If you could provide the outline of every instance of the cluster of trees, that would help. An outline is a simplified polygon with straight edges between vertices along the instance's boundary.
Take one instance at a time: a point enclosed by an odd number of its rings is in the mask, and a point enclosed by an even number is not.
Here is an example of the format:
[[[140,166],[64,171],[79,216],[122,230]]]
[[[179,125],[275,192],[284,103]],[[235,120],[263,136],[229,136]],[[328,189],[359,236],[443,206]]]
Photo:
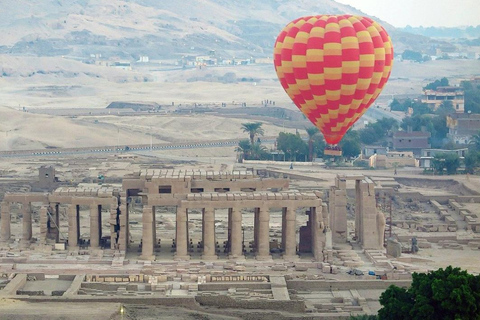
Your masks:
[[[464,90],[465,94],[465,112],[478,113],[480,113],[480,86],[478,85],[474,85],[472,82],[468,81],[463,81],[461,84]]]
[[[378,319],[392,320],[413,319],[460,319],[464,320],[473,319],[480,319],[480,275],[475,276],[459,269],[450,266],[445,269],[441,269],[427,273],[414,273],[411,287],[407,289],[391,285],[380,297],[380,302],[382,306],[378,314]]]
[[[449,86],[449,82],[447,78],[445,77],[444,77],[439,80],[435,80],[434,82],[430,83],[422,89],[429,90],[436,90],[438,87],[443,86]]]
[[[322,157],[325,146],[326,145],[322,135],[320,133],[316,127],[310,127],[305,129],[309,139],[305,142],[298,131],[296,134],[281,132],[277,138],[276,141],[277,150],[284,152],[284,159],[290,161],[312,161],[316,157]],[[262,123],[256,122],[254,123],[246,123],[242,124],[242,130],[249,134],[249,139],[245,139],[240,141],[236,151],[241,153],[244,160],[272,160],[272,155],[261,143],[259,136],[263,136],[264,132],[261,127]]]
[[[409,60],[417,62],[423,62],[431,60],[432,59],[428,56],[422,56],[424,55],[420,52],[415,51],[411,50],[405,50],[402,54],[402,59],[405,60]]]
[[[268,159],[269,154],[265,146],[262,145],[259,136],[264,136],[264,131],[262,127],[262,123],[258,122],[252,123],[246,123],[242,124],[242,131],[249,134],[249,139],[244,139],[240,141],[236,149],[237,152],[241,153],[242,159],[247,160],[261,160]]]

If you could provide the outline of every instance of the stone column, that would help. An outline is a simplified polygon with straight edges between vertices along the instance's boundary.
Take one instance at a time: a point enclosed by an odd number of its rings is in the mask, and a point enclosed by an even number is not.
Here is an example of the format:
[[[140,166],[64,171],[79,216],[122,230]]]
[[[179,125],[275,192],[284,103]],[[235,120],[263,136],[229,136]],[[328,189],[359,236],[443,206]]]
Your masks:
[[[294,208],[290,207],[286,209],[285,223],[286,221],[285,228],[285,250],[283,258],[288,261],[296,260],[298,258],[296,254],[296,213]]]
[[[59,204],[57,203],[51,203],[50,205],[50,209],[51,217],[49,217],[50,221],[50,226],[49,233],[54,234],[55,236],[55,241],[58,243],[60,239],[59,220],[60,217],[59,212]]]
[[[117,215],[119,207],[118,202],[118,198],[116,197],[112,197],[112,201],[110,207],[110,223],[111,249],[114,249],[113,250],[117,248],[117,243],[118,227],[119,223],[118,219],[118,215]]]
[[[73,250],[77,249],[78,245],[78,241],[79,235],[78,233],[79,229],[79,223],[78,206],[74,204],[70,204],[68,208],[68,241],[69,249],[73,249]]]
[[[323,254],[322,256],[323,245],[324,245],[322,241],[323,237],[322,208],[321,206],[315,207],[310,208],[311,214],[311,224],[312,246],[312,252],[314,257],[316,261],[323,261]]]
[[[118,225],[116,241],[117,241],[116,246],[120,251],[126,251],[129,245],[129,232],[128,227],[129,211],[129,207],[127,203],[127,199],[126,192],[122,192],[121,194],[119,207],[120,213],[118,217]]]
[[[47,229],[48,219],[48,215],[47,213],[48,209],[46,206],[42,206],[40,209],[39,213],[40,233],[40,240],[42,244],[45,244],[47,240],[48,228]]]
[[[284,207],[282,209],[282,238],[281,247],[283,251],[284,252],[285,252],[286,246],[286,219],[287,209],[288,208]]]
[[[270,215],[269,208],[259,208],[259,217],[258,240],[258,251],[256,257],[257,260],[267,260],[271,259],[270,251],[269,234],[269,223]]]
[[[255,253],[259,252],[258,251],[259,241],[259,219],[260,209],[258,208],[254,208],[254,244],[253,248]]]
[[[23,246],[29,246],[30,243],[32,238],[32,215],[31,204],[28,202],[24,203],[22,203],[22,211],[23,215],[22,224],[22,239],[21,241]]]
[[[242,222],[242,213],[240,209],[236,208],[231,208],[231,246],[230,259],[244,259],[243,250],[243,245]]]
[[[101,235],[100,230],[101,225],[100,222],[101,218],[100,214],[101,206],[100,206],[95,203],[93,203],[90,207],[90,245],[91,249],[95,249],[99,248]]]
[[[360,243],[363,249],[373,249],[380,250],[385,248],[383,246],[384,242],[385,218],[381,211],[377,211],[376,206],[374,185],[373,181],[366,177],[359,185],[360,187],[360,197],[359,201],[361,205],[361,218],[360,231],[361,239]]]
[[[333,241],[335,243],[347,243],[347,214],[346,209],[347,205],[346,188],[346,181],[341,179],[337,177],[336,182],[337,186],[330,189],[329,194],[330,225],[331,231],[332,229]]]
[[[363,216],[362,199],[362,189],[360,185],[361,181],[362,180],[356,180],[355,183],[355,234],[356,240],[358,243],[362,243],[363,235],[362,230],[363,232],[363,219],[362,214]]]
[[[143,227],[142,238],[142,254],[141,258],[145,260],[155,260],[154,251],[154,235],[153,231],[155,227],[154,224],[154,212],[152,206],[148,205],[143,205],[142,220]]]
[[[204,229],[203,227],[204,236],[203,234],[204,243],[202,259],[207,260],[214,260],[218,258],[216,254],[215,241],[215,210],[212,208],[203,208],[203,215]]]
[[[188,241],[187,226],[188,222],[187,215],[187,209],[178,205],[176,215],[176,249],[175,260],[189,260],[190,258],[188,251]]]
[[[1,203],[1,221],[0,219],[1,224],[0,229],[1,233],[0,234],[2,243],[3,242],[7,242],[10,240],[11,234],[11,228],[10,223],[11,225],[10,207],[10,203],[4,201],[4,202]]]

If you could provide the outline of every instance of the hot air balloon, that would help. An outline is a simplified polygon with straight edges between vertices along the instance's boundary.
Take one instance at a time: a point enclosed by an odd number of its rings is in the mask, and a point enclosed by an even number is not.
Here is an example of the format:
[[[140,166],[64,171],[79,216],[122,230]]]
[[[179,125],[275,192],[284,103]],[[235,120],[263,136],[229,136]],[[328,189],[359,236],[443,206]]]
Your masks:
[[[274,50],[274,66],[281,84],[294,103],[313,124],[322,132],[327,143],[326,154],[341,155],[337,145],[347,131],[366,111],[378,96],[385,85],[390,75],[393,61],[393,48],[390,38],[384,28],[370,18],[352,15],[319,15],[299,18],[289,23],[278,35]]]

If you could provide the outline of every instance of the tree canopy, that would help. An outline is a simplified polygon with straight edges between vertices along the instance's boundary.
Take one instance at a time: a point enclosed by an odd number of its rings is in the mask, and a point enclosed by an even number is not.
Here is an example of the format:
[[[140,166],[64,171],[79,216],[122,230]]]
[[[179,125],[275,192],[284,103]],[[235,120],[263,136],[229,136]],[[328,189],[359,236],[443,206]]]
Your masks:
[[[439,80],[435,80],[435,81],[428,84],[423,88],[426,90],[436,90],[438,87],[443,86],[449,86],[449,82],[447,78],[445,77],[444,77]]]
[[[465,112],[478,113],[480,113],[480,86],[472,84],[472,82],[468,81],[463,81],[462,84],[461,84],[464,90],[465,94]]]
[[[243,123],[241,129],[242,127],[243,132],[247,132],[249,134],[250,144],[253,146],[255,142],[255,137],[261,135],[263,136],[264,132],[263,128],[261,128],[262,124],[261,122],[256,122],[252,123]]]
[[[456,172],[460,165],[460,160],[459,156],[455,153],[436,153],[432,162],[432,164],[434,169],[437,174],[443,174],[443,171],[446,170],[446,173],[450,175],[451,174],[456,174]]]
[[[360,139],[359,134],[357,131],[353,130],[349,130],[345,135],[339,145],[341,147],[343,156],[346,157],[355,157],[359,155],[361,151],[360,144]]]
[[[407,289],[402,288],[392,285],[380,296],[380,303],[382,306],[378,313],[379,319],[393,320],[404,319],[422,320],[425,319],[440,320],[447,319],[476,320],[480,319],[480,276],[475,276],[459,269],[450,266],[445,269],[440,269],[427,273],[414,273],[411,287]]]
[[[304,160],[306,155],[308,155],[308,146],[306,142],[302,140],[299,134],[296,134],[280,132],[279,136],[277,138],[277,149],[283,151],[287,157],[290,161],[300,159]]]

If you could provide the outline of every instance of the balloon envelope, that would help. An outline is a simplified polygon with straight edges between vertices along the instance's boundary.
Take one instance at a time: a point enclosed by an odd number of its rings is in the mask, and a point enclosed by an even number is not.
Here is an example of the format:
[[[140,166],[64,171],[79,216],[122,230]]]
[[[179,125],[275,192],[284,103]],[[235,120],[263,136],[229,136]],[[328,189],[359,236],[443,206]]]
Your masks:
[[[390,75],[393,61],[393,48],[390,38],[384,28],[369,18],[350,15],[319,15],[299,18],[291,22],[280,32],[275,43],[274,56],[275,69],[282,86],[296,105],[305,115],[324,135],[328,144],[337,144],[350,127],[360,118],[379,95]]]

